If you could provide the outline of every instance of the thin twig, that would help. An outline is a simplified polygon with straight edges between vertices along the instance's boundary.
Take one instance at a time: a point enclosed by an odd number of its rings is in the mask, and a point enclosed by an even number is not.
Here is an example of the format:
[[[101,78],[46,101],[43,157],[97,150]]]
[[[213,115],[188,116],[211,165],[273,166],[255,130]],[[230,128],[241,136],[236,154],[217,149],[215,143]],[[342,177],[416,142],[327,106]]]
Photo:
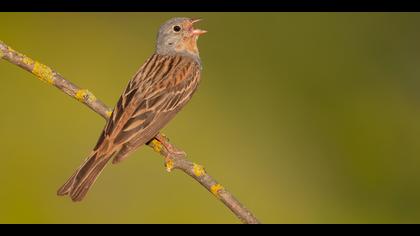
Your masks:
[[[219,199],[244,223],[255,224],[259,222],[253,214],[248,210],[228,191],[219,183],[206,173],[205,169],[200,165],[192,162],[187,159],[185,153],[170,143],[168,138],[162,134],[158,134],[154,139],[146,144],[155,151],[165,157],[165,164],[166,168],[169,172],[173,169],[179,169],[193,178]],[[10,62],[35,75],[38,79],[54,86],[68,95],[76,99],[106,119],[108,119],[113,109],[111,109],[93,95],[89,90],[80,88],[66,79],[48,66],[38,62],[14,50],[0,41],[0,58]]]

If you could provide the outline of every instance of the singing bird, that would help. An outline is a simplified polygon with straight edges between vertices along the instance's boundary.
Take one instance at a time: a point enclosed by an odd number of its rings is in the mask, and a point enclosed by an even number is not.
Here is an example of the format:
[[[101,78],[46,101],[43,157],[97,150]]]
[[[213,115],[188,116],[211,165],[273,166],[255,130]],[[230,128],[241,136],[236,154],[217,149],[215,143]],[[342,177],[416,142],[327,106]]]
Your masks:
[[[141,67],[130,81],[120,98],[104,128],[95,147],[86,160],[58,191],[58,195],[69,195],[73,201],[81,201],[111,158],[113,163],[118,163],[146,143],[154,138],[159,132],[189,101],[196,90],[200,80],[201,64],[197,43],[198,37],[208,31],[193,28],[193,24],[201,19],[181,18],[172,18],[164,23],[159,29],[155,52]]]

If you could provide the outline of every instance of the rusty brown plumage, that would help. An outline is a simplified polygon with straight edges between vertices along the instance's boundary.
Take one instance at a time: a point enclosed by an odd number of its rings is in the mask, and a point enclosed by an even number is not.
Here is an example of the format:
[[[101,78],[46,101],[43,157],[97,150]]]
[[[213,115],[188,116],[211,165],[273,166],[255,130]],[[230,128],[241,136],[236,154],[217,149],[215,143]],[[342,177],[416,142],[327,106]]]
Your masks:
[[[201,67],[196,42],[198,38],[204,31],[197,30],[192,27],[193,20],[186,18],[175,18],[166,22],[160,29],[158,36],[157,50],[143,65],[128,84],[120,98],[102,132],[93,151],[82,165],[58,191],[58,195],[70,195],[73,201],[81,201],[111,158],[115,164],[123,160],[130,154],[149,141],[182,109],[191,98],[199,83]],[[176,26],[180,27],[179,32]]]

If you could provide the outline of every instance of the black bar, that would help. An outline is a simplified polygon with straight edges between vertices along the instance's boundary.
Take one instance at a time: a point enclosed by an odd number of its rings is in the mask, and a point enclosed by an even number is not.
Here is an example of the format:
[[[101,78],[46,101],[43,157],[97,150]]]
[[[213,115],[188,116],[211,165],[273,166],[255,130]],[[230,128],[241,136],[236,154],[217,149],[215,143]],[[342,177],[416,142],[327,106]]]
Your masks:
[[[21,12],[46,11],[62,11],[67,12],[71,11],[84,12],[100,12],[104,11],[111,12],[144,12],[148,11],[161,12],[193,12],[210,12],[214,11],[223,12],[268,12],[281,11],[304,12],[308,11],[317,12],[352,12],[356,11],[371,12],[411,12],[420,10],[419,4],[414,0],[385,1],[371,0],[290,0],[257,0],[253,1],[239,0],[143,0],[105,0],[101,1],[97,0],[37,0],[31,1],[3,1],[1,4],[1,11],[17,11]]]

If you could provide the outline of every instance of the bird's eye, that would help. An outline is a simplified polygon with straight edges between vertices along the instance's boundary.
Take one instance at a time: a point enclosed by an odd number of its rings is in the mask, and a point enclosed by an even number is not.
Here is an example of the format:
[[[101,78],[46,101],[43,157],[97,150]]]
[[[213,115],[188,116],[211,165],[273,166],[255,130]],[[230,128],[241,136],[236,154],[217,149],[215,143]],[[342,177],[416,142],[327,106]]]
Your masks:
[[[177,25],[173,27],[173,29],[175,32],[179,32],[181,29],[181,27]]]

